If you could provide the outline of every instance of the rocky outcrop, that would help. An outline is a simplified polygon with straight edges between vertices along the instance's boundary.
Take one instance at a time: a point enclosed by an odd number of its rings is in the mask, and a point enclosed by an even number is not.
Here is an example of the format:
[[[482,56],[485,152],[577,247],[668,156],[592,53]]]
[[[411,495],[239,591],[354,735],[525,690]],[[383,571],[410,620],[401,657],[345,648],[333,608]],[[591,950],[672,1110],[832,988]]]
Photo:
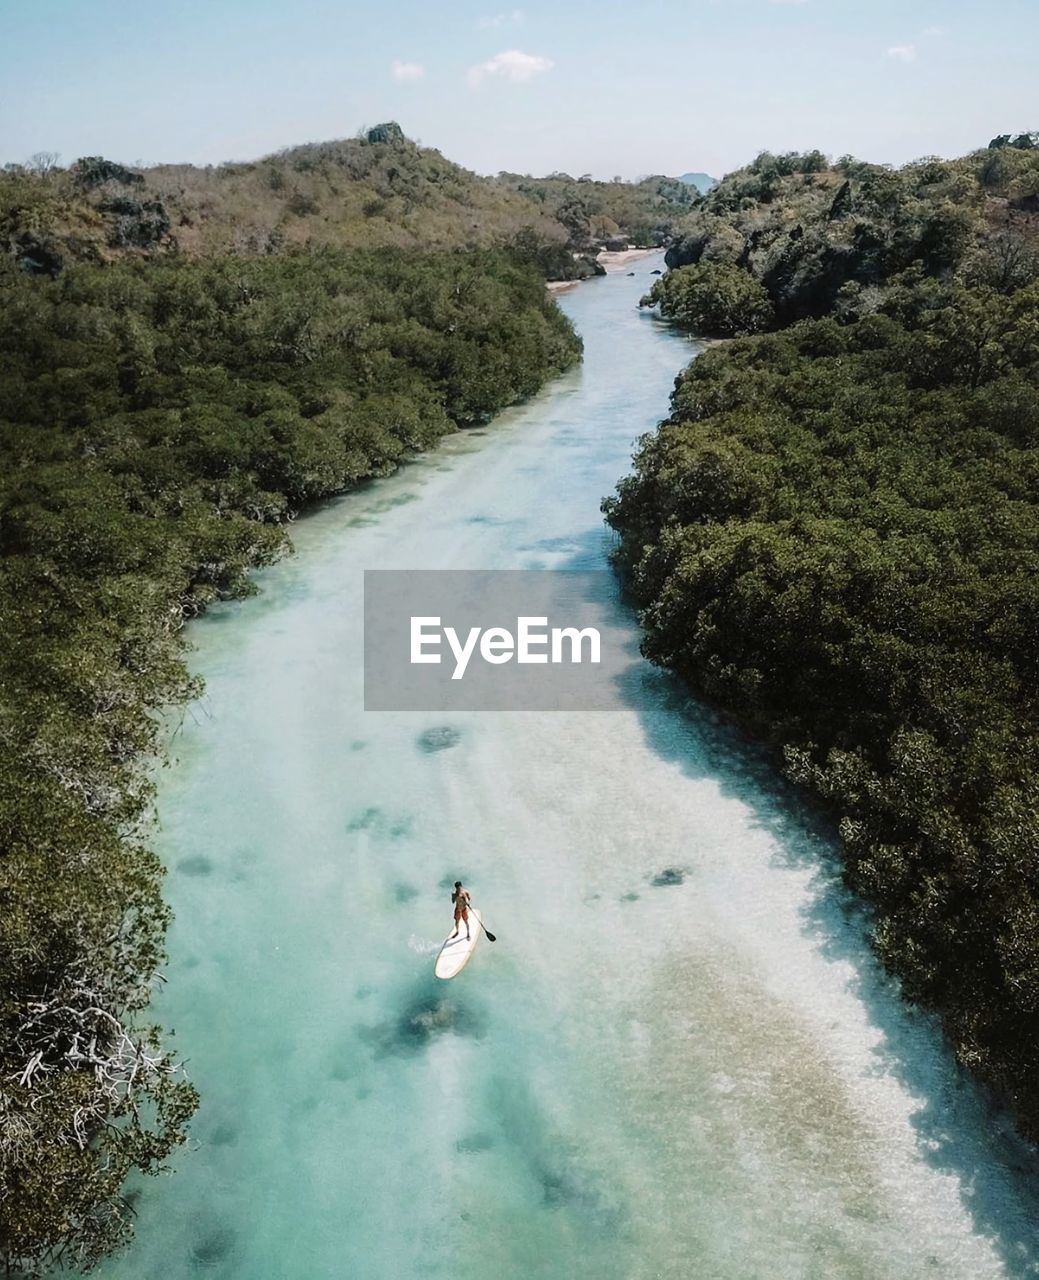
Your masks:
[[[665,256],[666,266],[671,269],[698,263],[703,255],[709,238],[708,233],[704,232],[683,237],[670,246],[667,250]]]
[[[846,179],[838,190],[832,202],[826,218],[831,221],[840,219],[848,215],[852,210],[853,203],[850,182]]]
[[[596,256],[590,255],[583,255],[578,261],[578,265],[581,271],[581,278],[585,278],[593,276],[603,276],[607,274],[606,269]]]
[[[27,231],[17,238],[12,245],[13,256],[19,269],[33,275],[48,275],[53,278],[58,276],[64,267],[64,257],[57,243],[51,237],[41,237]]]
[[[407,141],[406,137],[400,125],[393,120],[376,125],[368,130],[366,136],[366,141],[371,144],[398,144]]]
[[[81,157],[74,163],[71,170],[76,185],[85,190],[91,190],[108,182],[116,182],[128,186],[144,185],[144,176],[122,165],[99,156]]]
[[[128,248],[151,249],[159,245],[170,232],[171,223],[164,205],[159,201],[138,201],[128,197],[113,197],[100,203],[99,210],[109,216],[109,246],[116,248]]]

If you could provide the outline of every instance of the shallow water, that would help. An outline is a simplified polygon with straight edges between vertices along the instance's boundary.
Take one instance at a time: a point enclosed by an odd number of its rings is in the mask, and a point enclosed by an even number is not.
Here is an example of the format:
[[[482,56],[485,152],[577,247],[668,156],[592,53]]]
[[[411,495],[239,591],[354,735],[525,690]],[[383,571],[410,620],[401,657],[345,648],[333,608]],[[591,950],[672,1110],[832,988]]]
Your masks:
[[[586,362],[530,403],[299,524],[296,557],[262,574],[259,598],[218,609],[191,629],[208,694],[183,720],[160,791],[161,841],[176,918],[157,1016],[172,1028],[204,1100],[175,1176],[142,1183],[135,1244],[101,1274],[139,1280],[207,1275],[245,1280],[590,1277],[606,1280],[1021,1276],[1039,1273],[1029,1157],[957,1074],[932,1024],[903,1007],[867,952],[861,921],[837,885],[829,844],[747,748],[681,697],[666,677],[642,664],[607,713],[365,714],[361,708],[362,571],[366,568],[601,568],[608,544],[597,506],[627,467],[634,438],[655,424],[690,346],[634,307],[656,261],[647,260],[560,299],[586,340]],[[480,944],[466,972],[449,985],[434,982],[431,959],[450,922],[447,886],[462,876],[500,941]]]

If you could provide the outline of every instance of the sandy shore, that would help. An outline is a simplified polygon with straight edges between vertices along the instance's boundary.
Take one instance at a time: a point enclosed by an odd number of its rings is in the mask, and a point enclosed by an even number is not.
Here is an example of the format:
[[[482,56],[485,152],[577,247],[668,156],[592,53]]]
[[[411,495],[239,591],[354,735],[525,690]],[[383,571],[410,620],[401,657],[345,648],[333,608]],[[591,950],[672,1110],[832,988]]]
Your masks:
[[[628,267],[633,263],[645,257],[663,253],[662,249],[634,248],[622,251],[600,251],[597,257],[597,261],[602,264],[608,273],[621,270]]]
[[[622,251],[611,251],[603,250],[598,253],[597,260],[605,269],[607,273],[616,273],[629,267],[635,262],[645,257],[661,253],[661,249],[634,248]],[[575,288],[581,281],[574,280],[546,281],[546,289],[553,294],[559,294]]]

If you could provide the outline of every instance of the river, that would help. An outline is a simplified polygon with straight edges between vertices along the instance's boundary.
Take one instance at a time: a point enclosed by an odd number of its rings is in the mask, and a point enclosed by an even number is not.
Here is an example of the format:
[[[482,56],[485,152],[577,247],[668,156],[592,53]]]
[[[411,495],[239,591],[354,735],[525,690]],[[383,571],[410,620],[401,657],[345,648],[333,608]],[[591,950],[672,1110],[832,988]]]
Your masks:
[[[646,664],[610,710],[566,713],[365,714],[362,708],[362,571],[367,568],[602,568],[609,543],[598,505],[628,468],[634,438],[655,425],[691,345],[635,306],[659,261],[647,259],[560,297],[586,343],[585,362],[530,402],[298,524],[296,556],[258,575],[261,595],[216,609],[189,629],[207,695],[184,717],[159,789],[160,842],[175,919],[156,1017],[172,1029],[203,1100],[173,1177],[143,1180],[134,1245],[100,1272],[124,1280],[176,1280],[201,1274],[245,1280],[468,1280],[758,1280],[1026,1276],[1039,1272],[1029,1156],[958,1074],[932,1022],[906,1008],[869,953],[862,920],[840,887],[828,838],[745,745]],[[447,885],[465,878],[499,941],[482,944],[455,983],[435,983],[431,960],[450,922]]]

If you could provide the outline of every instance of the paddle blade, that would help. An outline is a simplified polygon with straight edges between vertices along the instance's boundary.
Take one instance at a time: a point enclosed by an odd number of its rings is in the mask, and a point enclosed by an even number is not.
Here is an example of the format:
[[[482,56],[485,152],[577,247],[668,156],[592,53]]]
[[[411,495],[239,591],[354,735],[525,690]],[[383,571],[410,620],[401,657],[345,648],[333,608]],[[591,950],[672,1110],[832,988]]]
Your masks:
[[[484,930],[485,935],[488,941],[492,943],[496,942],[496,936],[485,929]]]

